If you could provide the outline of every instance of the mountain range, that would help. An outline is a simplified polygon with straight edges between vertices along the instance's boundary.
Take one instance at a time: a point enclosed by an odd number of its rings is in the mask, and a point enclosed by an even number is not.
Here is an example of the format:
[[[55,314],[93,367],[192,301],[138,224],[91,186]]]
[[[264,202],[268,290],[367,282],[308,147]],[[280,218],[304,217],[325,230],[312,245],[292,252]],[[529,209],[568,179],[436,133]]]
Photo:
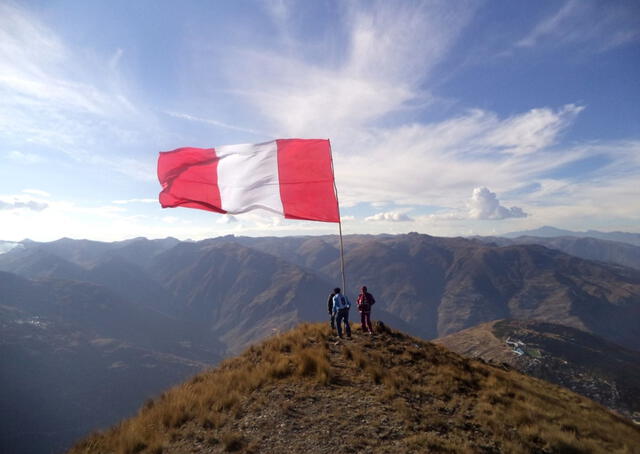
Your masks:
[[[549,226],[544,226],[539,228],[531,230],[512,232],[501,235],[508,238],[515,238],[523,236],[544,237],[548,238],[555,237],[569,237],[593,238],[631,244],[636,246],[640,246],[640,233],[633,233],[617,231],[609,232],[604,232],[595,230],[579,231],[574,231],[556,228]]]
[[[81,368],[68,367],[64,375],[51,374],[49,387],[63,389],[65,384],[84,376],[97,377],[87,381],[87,389],[105,388],[112,378],[104,370],[124,363],[136,374],[146,355],[156,359],[156,370],[164,370],[162,365],[181,364],[162,383],[185,378],[204,365],[216,363],[222,356],[238,353],[255,341],[293,327],[303,321],[327,321],[326,298],[332,288],[341,284],[338,237],[334,236],[271,238],[226,237],[184,243],[175,239],[149,240],[141,238],[111,243],[65,239],[47,243],[25,242],[0,256],[0,291],[3,322],[12,329],[3,329],[1,344],[15,349],[11,355],[2,355],[2,370],[16,364],[26,365],[4,379],[34,390],[43,384],[27,372],[35,360],[24,348],[37,331],[46,342],[39,343],[43,355],[67,351],[74,340],[61,334],[77,332],[82,348],[69,361],[85,362]],[[531,319],[574,327],[630,349],[640,349],[640,270],[601,261],[587,260],[536,244],[500,244],[474,238],[439,238],[414,233],[405,235],[357,235],[344,237],[347,293],[353,302],[360,285],[367,285],[376,298],[372,317],[424,339],[438,338],[483,323],[499,319]],[[70,393],[59,393],[58,405],[93,427],[104,425],[104,419],[92,419],[76,408]],[[140,387],[130,401],[138,405],[159,389]],[[28,416],[37,421],[22,426],[47,428],[47,417],[38,418],[38,411],[27,410]],[[16,393],[5,395],[7,408],[20,408]],[[16,431],[2,428],[1,440],[16,440]],[[91,355],[105,360],[95,364],[82,359]],[[104,352],[104,345],[126,346]],[[31,443],[28,434],[20,440]],[[90,373],[82,367],[94,367]],[[121,408],[119,417],[127,416]]]
[[[555,249],[580,258],[625,266],[640,270],[640,246],[636,246],[628,243],[598,239],[590,237],[576,237],[572,236],[554,237],[520,236],[516,238],[492,237],[473,237],[478,240],[490,244],[501,246],[524,244],[536,244],[544,246],[551,249]]]

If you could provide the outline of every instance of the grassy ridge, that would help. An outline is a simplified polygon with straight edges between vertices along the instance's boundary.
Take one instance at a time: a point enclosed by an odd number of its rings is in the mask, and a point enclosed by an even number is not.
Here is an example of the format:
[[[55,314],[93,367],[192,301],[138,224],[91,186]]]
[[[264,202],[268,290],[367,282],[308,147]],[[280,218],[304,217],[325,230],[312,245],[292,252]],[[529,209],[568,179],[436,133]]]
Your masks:
[[[569,391],[509,370],[504,370],[466,359],[441,347],[386,329],[371,338],[356,332],[353,339],[337,343],[325,325],[306,324],[250,348],[242,355],[224,362],[220,366],[168,391],[144,406],[136,416],[107,431],[95,434],[77,444],[70,453],[271,452],[275,453],[368,452],[498,452],[583,453],[592,452],[633,453],[640,447],[640,430],[596,404]]]

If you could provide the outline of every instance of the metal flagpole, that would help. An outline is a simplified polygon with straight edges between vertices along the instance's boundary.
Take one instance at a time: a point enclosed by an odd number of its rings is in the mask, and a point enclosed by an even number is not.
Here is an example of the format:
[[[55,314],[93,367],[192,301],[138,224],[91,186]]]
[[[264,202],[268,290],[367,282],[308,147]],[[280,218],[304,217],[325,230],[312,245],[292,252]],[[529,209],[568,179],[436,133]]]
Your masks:
[[[339,229],[340,251],[341,263],[342,285],[342,293],[346,295],[346,285],[345,270],[344,255],[343,240],[342,231],[340,210],[338,193],[336,184],[335,179],[335,173],[334,169],[332,152],[330,142],[328,139],[330,147],[331,165],[333,177],[333,183],[334,191],[336,198],[339,220]]]
[[[343,293],[346,294],[345,272],[344,258],[343,243],[342,231],[341,224],[341,220],[339,223],[339,229],[340,247],[341,263],[342,281],[342,285]],[[335,181],[334,183],[334,188],[335,186]]]

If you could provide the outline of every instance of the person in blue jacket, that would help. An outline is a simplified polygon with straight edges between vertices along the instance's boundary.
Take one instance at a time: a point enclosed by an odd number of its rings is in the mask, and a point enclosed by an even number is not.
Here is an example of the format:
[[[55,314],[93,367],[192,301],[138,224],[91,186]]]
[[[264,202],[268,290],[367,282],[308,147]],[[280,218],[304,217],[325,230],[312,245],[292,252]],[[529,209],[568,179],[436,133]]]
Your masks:
[[[351,338],[351,330],[349,322],[349,315],[350,303],[346,295],[342,295],[340,287],[333,290],[336,293],[333,298],[333,313],[335,316],[336,321],[336,325],[339,337],[342,338],[342,323],[344,320],[346,334],[348,338]]]

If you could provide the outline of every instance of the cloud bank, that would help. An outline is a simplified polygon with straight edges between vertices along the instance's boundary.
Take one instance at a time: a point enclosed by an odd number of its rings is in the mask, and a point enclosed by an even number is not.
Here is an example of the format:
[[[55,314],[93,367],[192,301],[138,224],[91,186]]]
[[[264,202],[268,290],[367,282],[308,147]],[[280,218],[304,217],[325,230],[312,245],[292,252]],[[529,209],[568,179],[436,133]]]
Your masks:
[[[35,211],[42,211],[48,207],[48,203],[33,200],[23,201],[16,200],[9,202],[0,200],[0,210],[18,210],[23,209]]]
[[[413,220],[411,217],[404,213],[398,212],[382,212],[365,218],[365,221],[370,222],[378,222],[382,221],[393,222],[412,222]]]

